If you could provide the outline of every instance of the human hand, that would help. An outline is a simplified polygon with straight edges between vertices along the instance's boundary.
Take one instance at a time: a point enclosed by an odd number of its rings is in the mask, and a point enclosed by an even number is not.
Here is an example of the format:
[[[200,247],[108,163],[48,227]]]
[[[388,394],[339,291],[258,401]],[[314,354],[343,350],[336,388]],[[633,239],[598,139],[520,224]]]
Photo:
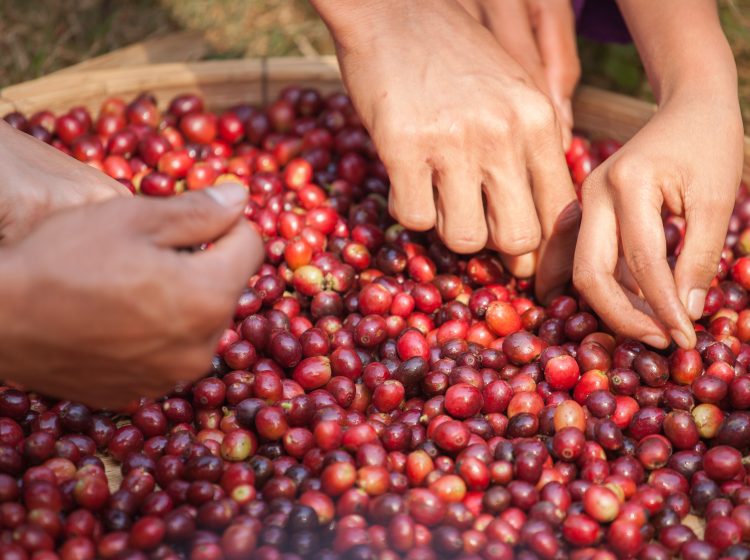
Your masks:
[[[394,218],[410,229],[425,230],[435,227],[447,246],[458,253],[472,253],[488,245],[499,250],[514,275],[529,276],[533,271],[533,261],[513,258],[541,248],[537,271],[537,291],[543,298],[563,286],[569,279],[580,209],[566,165],[553,106],[524,70],[504,51],[494,37],[453,0],[434,2],[413,2],[389,11],[376,3],[350,4],[345,11],[338,3],[315,3],[335,36],[344,79],[360,117],[369,131],[391,178],[389,209]],[[349,21],[336,20],[345,14]]]
[[[670,337],[681,347],[692,347],[697,339],[690,321],[701,318],[707,289],[716,273],[742,170],[743,150],[742,123],[737,102],[721,103],[712,95],[701,96],[694,94],[676,95],[663,105],[649,123],[616,153],[595,169],[583,185],[583,215],[573,274],[574,283],[585,298],[607,324],[620,334],[636,338],[656,347],[667,347]],[[687,228],[683,248],[679,255],[673,275],[667,263],[666,245],[661,216],[663,206],[686,219]],[[629,273],[617,279],[619,241]]]
[[[156,396],[167,392],[178,382],[192,380],[206,372],[219,337],[231,319],[240,292],[263,257],[262,242],[242,216],[247,198],[245,189],[236,185],[226,185],[168,199],[114,199],[60,212],[39,224],[25,239],[2,250],[0,273],[3,278],[0,348],[3,356],[0,376],[49,395],[103,407],[119,407],[140,396]],[[182,251],[206,242],[215,242],[208,250],[196,252]]]
[[[568,148],[572,138],[573,116],[571,99],[580,78],[581,66],[577,51],[574,14],[570,0],[459,0],[466,10],[490,30],[502,47],[528,74],[539,88],[549,96],[553,104],[561,130],[564,149]]]
[[[71,207],[103,200],[117,196],[130,196],[129,190],[118,182],[92,167],[64,154],[58,150],[0,121],[0,165],[3,171],[0,181],[0,242],[10,242],[20,239],[31,231],[40,220],[53,213]]]

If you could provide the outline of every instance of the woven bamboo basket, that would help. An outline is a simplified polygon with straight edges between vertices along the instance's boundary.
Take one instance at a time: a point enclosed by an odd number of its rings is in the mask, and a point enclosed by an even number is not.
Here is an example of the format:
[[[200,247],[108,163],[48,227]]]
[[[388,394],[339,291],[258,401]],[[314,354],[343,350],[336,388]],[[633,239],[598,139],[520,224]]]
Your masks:
[[[293,84],[318,88],[325,93],[342,90],[342,84],[338,66],[334,57],[306,58],[291,57],[191,62],[186,61],[200,56],[202,48],[192,43],[193,37],[166,39],[172,53],[187,52],[180,62],[161,62],[175,59],[163,55],[163,48],[154,56],[151,50],[155,45],[131,47],[68,70],[0,90],[0,115],[15,110],[31,113],[44,108],[59,112],[81,104],[95,112],[105,98],[116,96],[127,100],[144,91],[154,94],[162,108],[178,93],[193,92],[202,95],[209,109],[220,110],[241,102],[259,104],[272,100],[285,87]],[[594,138],[606,137],[624,142],[634,135],[656,111],[654,105],[625,96],[590,87],[580,87],[574,100],[575,127]],[[118,488],[121,477],[118,467],[107,457],[103,457],[112,489]],[[743,181],[750,182],[750,140],[746,136]],[[692,515],[686,521],[702,537],[703,522]],[[159,64],[144,64],[150,60],[158,60]],[[186,51],[179,50],[189,45],[193,46]]]

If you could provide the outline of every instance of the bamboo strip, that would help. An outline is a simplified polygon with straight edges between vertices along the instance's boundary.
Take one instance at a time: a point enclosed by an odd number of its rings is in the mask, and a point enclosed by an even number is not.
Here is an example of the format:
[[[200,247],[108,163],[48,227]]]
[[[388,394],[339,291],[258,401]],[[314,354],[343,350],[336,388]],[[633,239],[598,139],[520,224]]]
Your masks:
[[[15,110],[15,106],[11,103],[4,101],[0,98],[0,115],[4,115]]]
[[[651,117],[655,111],[655,106],[646,102],[622,95],[587,86],[580,86],[574,99],[573,105],[576,127],[595,137],[607,137],[622,142],[626,141],[634,135]]]
[[[202,59],[208,52],[208,44],[201,31],[179,31],[139,42],[84,61],[50,74],[45,77],[99,69],[109,69],[163,63],[196,61]]]
[[[0,93],[0,98],[23,112],[32,112],[45,108],[59,112],[76,105],[83,105],[94,111],[107,96],[131,97],[143,91],[149,91],[155,94],[160,104],[165,105],[173,95],[182,92],[195,92],[204,96],[209,107],[220,109],[241,102],[260,103],[264,101],[261,86],[264,79],[269,83],[268,95],[275,96],[285,85],[296,84],[318,87],[327,92],[341,88],[338,67],[329,60],[322,59],[318,61],[270,59],[265,63],[260,59],[247,59],[137,66],[125,68],[90,70],[47,77],[4,88]]]
[[[575,117],[576,127],[595,137],[607,137],[622,142],[627,141],[645,125],[655,112],[657,106],[623,95],[614,93],[591,87],[581,86],[578,90],[574,99],[573,106]],[[744,148],[744,159],[742,179],[746,184],[750,184],[750,138],[745,135]]]

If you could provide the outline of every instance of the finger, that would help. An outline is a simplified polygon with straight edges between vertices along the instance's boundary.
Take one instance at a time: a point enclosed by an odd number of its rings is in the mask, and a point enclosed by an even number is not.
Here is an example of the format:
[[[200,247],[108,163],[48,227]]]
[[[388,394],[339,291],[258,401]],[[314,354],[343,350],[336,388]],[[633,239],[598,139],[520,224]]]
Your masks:
[[[182,257],[198,267],[201,275],[209,279],[209,284],[216,286],[229,287],[237,292],[238,297],[245,283],[263,262],[264,252],[262,240],[248,222],[243,219],[238,221],[221,237],[214,242],[208,250],[192,253],[182,253]]]
[[[192,192],[166,199],[140,199],[138,209],[139,214],[136,219],[136,226],[159,246],[177,248],[190,247],[213,241],[231,229],[242,215],[247,202],[247,191],[242,185],[227,183],[219,186]]]
[[[528,147],[527,156],[534,200],[541,228],[542,241],[537,271],[536,290],[537,296],[543,301],[562,292],[570,280],[577,236],[581,217],[581,210],[567,166],[559,137],[555,127],[551,125],[549,134]]]
[[[436,215],[432,184],[432,171],[426,164],[413,160],[406,159],[401,163],[391,166],[388,170],[391,183],[389,194],[389,212],[394,219],[406,228],[416,231],[425,231],[435,227]]]
[[[134,197],[135,195],[126,187],[121,183],[106,176],[101,182],[105,184],[98,184],[93,188],[87,190],[86,194],[87,198],[87,202],[100,202],[117,196],[126,197]],[[90,184],[90,179],[85,179],[84,184]]]
[[[492,251],[497,252],[505,269],[516,278],[531,278],[536,270],[538,251],[533,251],[517,256],[508,255],[500,252],[498,248],[495,244],[490,233],[488,237],[486,248]]]
[[[458,0],[458,3],[476,20],[481,22],[482,18],[482,12],[480,4],[477,0]]]
[[[569,284],[572,274],[577,237],[581,219],[581,208],[577,200],[573,200],[558,215],[549,239],[544,238],[541,243],[537,265],[537,277],[534,291],[541,302],[548,302],[554,297],[563,293]]]
[[[580,77],[580,62],[577,51],[574,14],[571,3],[567,0],[545,0],[541,3],[537,0],[530,0],[529,7],[536,40],[552,100],[564,129],[569,132],[573,126],[571,98]]]
[[[629,269],[625,261],[624,257],[619,257],[615,273],[615,279],[625,288],[634,294],[642,298],[642,293],[635,279]]]
[[[523,1],[517,0],[504,0],[500,2],[493,2],[485,6],[489,16],[486,25],[506,52],[528,73],[538,88],[545,92],[549,93],[549,91],[541,57],[533,31],[529,13]]]
[[[514,256],[500,253],[501,260],[505,268],[516,278],[528,278],[532,276],[536,270],[537,258],[537,252],[535,251],[518,256]]]
[[[573,280],[576,288],[607,325],[621,335],[638,339],[654,347],[665,348],[669,343],[668,337],[661,326],[647,313],[633,304],[632,296],[616,282],[614,275],[618,259],[617,224],[611,199],[603,189],[602,181],[593,176],[594,181],[587,184],[584,200],[580,230],[574,259]]]
[[[700,204],[686,210],[686,232],[682,250],[677,260],[675,271],[675,280],[679,297],[686,308],[691,319],[698,320],[702,315],[707,291],[711,282],[717,273],[729,220],[732,209],[731,204],[719,202],[715,204]]]
[[[628,267],[648,302],[661,322],[666,326],[675,342],[683,348],[689,348],[695,345],[695,333],[685,308],[678,297],[674,277],[667,262],[666,243],[661,216],[661,209],[663,202],[660,191],[648,181],[642,181],[637,175],[627,180],[628,189],[614,188],[622,245]]]
[[[460,163],[461,159],[457,157],[446,159],[452,163],[450,167],[444,166],[437,170],[436,185],[438,195],[437,206],[437,230],[446,246],[457,253],[471,253],[483,249],[487,242],[487,226],[484,216],[481,183],[481,178],[466,165]]]
[[[486,219],[492,244],[504,257],[520,256],[537,249],[542,235],[526,172],[519,160],[521,155],[507,152],[505,156],[499,155],[495,167],[486,171],[483,186],[487,202]],[[515,264],[524,264],[522,260]]]

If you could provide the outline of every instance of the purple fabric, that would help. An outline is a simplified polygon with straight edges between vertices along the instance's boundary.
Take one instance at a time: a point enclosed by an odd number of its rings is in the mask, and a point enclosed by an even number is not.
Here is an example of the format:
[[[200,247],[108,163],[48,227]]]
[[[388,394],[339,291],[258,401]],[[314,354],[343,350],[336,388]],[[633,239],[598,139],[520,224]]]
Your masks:
[[[584,37],[602,42],[629,43],[631,39],[624,20],[614,0],[572,0],[574,10],[576,17],[577,33]]]

